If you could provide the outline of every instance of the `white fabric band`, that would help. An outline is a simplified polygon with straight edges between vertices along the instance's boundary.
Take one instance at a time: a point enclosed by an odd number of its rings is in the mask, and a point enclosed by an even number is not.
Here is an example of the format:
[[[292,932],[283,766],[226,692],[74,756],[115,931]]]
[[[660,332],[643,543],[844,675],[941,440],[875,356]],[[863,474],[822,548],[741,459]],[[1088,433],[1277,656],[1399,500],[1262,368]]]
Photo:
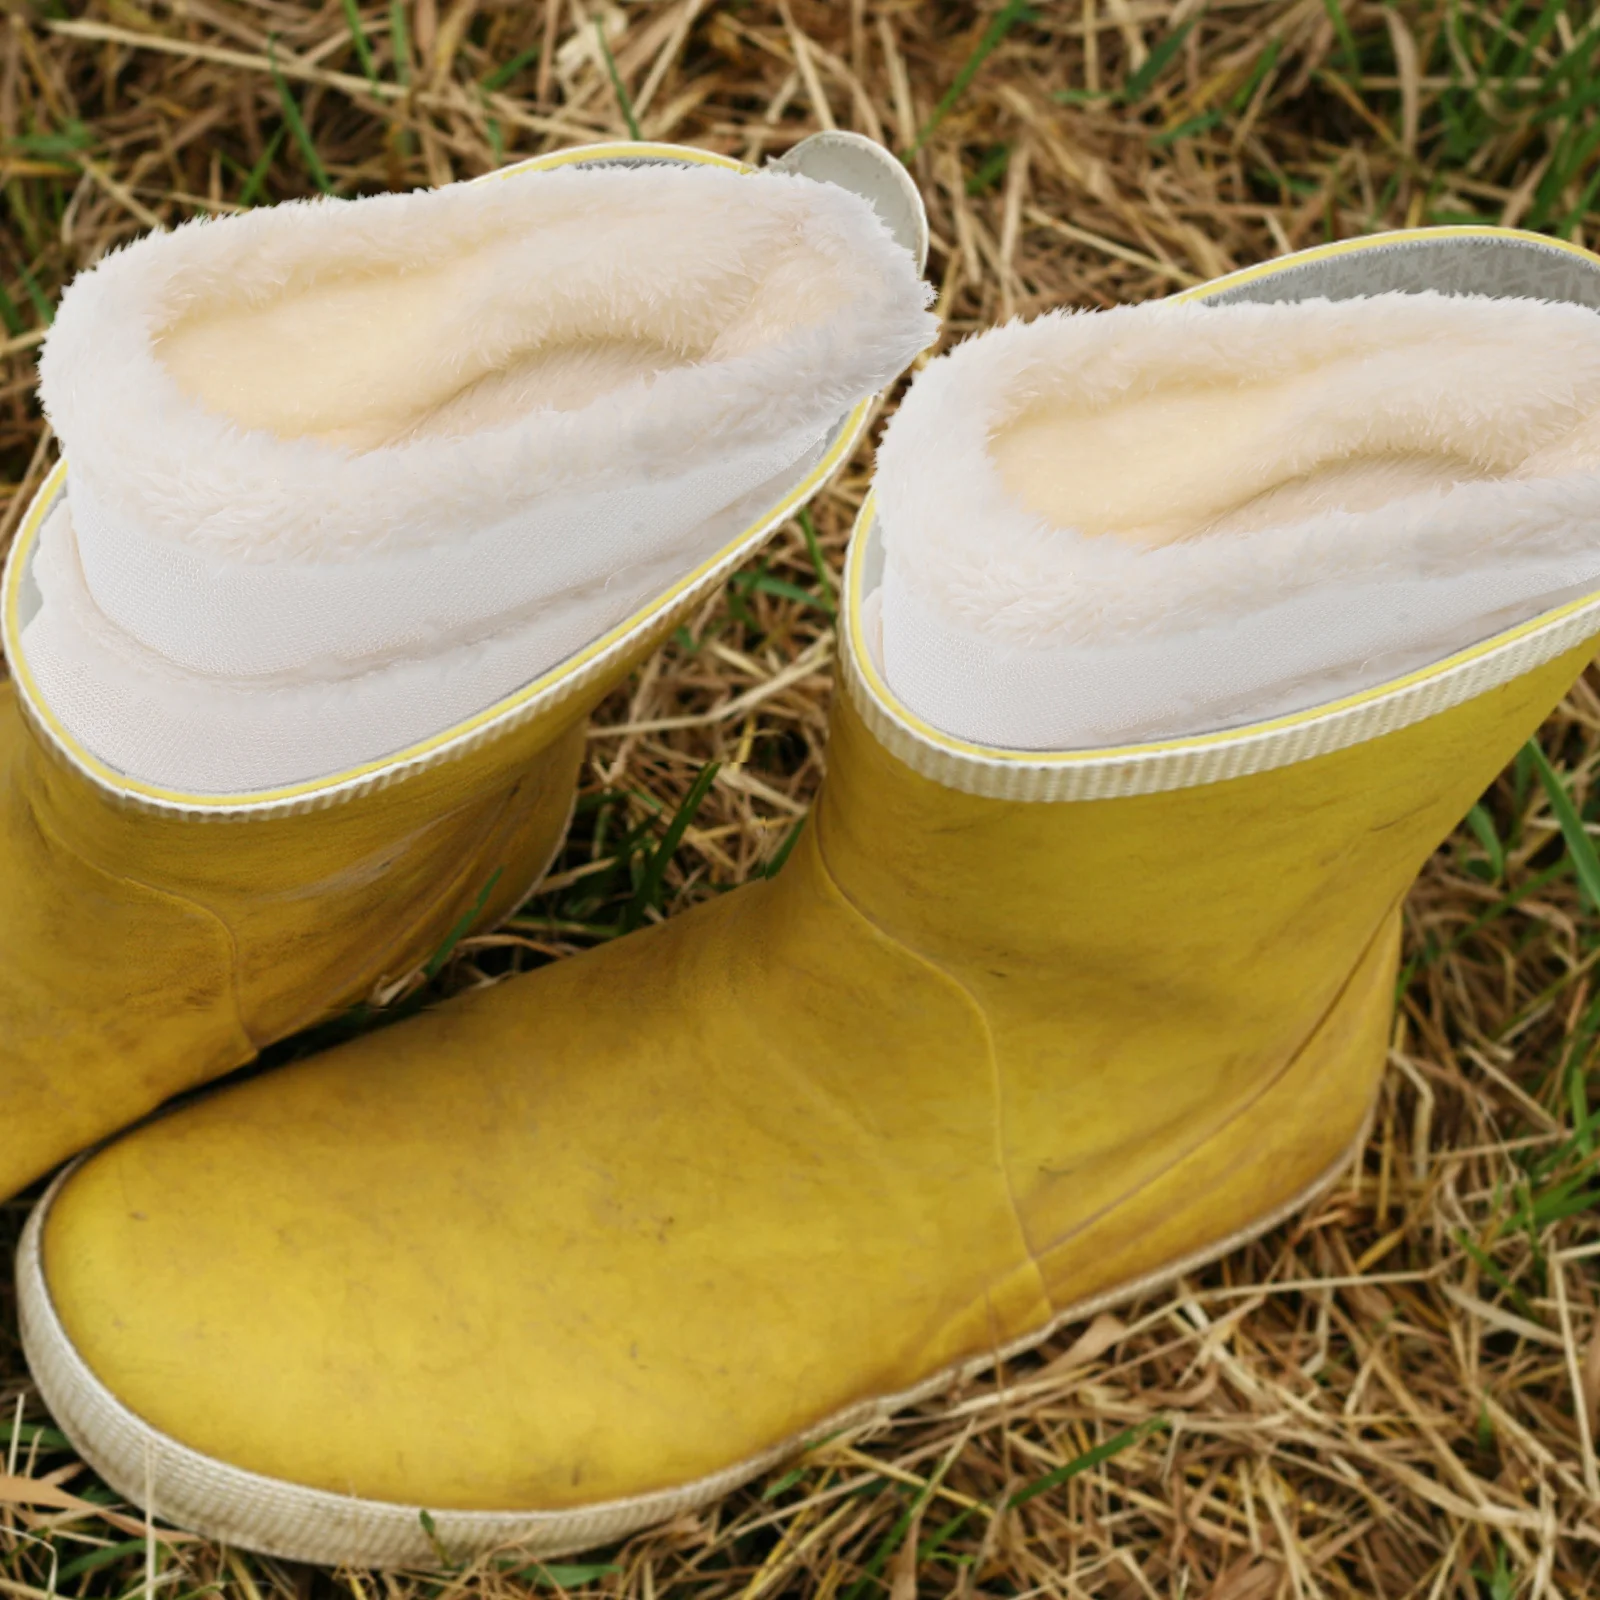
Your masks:
[[[319,561],[230,560],[159,538],[107,516],[87,482],[69,477],[72,521],[84,585],[105,617],[147,650],[192,673],[251,679],[285,674],[337,676],[404,655],[432,655],[523,621],[529,643],[540,637],[534,619],[552,611],[553,636],[570,634],[574,616],[621,620],[612,613],[638,567],[689,570],[716,547],[707,543],[707,524],[758,487],[790,474],[786,469],[817,457],[822,430],[811,424],[796,434],[706,460],[676,477],[591,493],[555,493],[529,503],[510,518],[459,540]],[[601,629],[591,625],[575,642],[580,645]]]
[[[1570,559],[1509,565],[1496,571],[1320,590],[1247,616],[1167,637],[1050,650],[1000,646],[950,624],[903,583],[887,581],[877,597],[882,607],[880,665],[888,681],[918,715],[949,734],[1002,748],[1040,750],[1089,748],[1212,731],[1276,717],[1390,681],[1542,611],[1600,588],[1599,549]]]

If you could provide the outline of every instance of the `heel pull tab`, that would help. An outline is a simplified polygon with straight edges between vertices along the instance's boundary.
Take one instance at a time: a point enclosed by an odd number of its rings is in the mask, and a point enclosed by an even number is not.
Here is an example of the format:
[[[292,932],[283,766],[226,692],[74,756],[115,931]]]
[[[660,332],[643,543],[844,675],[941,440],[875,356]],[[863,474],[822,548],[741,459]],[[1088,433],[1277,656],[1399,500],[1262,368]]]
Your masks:
[[[928,223],[921,195],[903,163],[881,144],[859,133],[831,130],[811,135],[768,164],[772,168],[835,184],[869,201],[896,241],[912,253],[920,272],[925,266],[929,247]]]

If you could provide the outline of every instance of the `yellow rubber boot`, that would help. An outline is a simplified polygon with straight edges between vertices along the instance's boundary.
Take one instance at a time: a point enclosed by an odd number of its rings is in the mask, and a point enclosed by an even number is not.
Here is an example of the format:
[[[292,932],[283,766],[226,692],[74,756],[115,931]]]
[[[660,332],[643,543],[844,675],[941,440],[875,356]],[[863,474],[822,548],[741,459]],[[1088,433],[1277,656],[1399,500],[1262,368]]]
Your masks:
[[[593,1545],[712,1499],[798,1447],[1040,1340],[1054,1327],[1214,1257],[1287,1215],[1351,1158],[1381,1076],[1394,998],[1400,903],[1422,862],[1588,663],[1600,632],[1600,595],[1571,602],[1374,689],[1272,720],[1128,749],[1046,752],[984,747],[936,733],[898,701],[875,666],[866,617],[883,560],[869,504],[846,570],[840,690],[822,799],[784,871],[656,927],[202,1101],[112,1144],[63,1178],[29,1222],[18,1265],[23,1340],[42,1395],[79,1450],[120,1492],[185,1527],[286,1558],[367,1565],[429,1562],[517,1541],[544,1555]],[[1326,253],[1281,268],[1319,270]]]
[[[70,509],[84,531],[78,482],[63,462],[31,506],[9,559],[3,593],[5,650],[13,677],[0,688],[0,1197],[178,1093],[245,1064],[265,1045],[344,1009],[418,966],[454,934],[493,925],[525,898],[560,845],[571,807],[588,712],[849,456],[870,411],[870,393],[833,412],[823,438],[797,465],[738,502],[710,547],[663,574],[621,618],[523,684],[372,759],[355,760],[329,776],[225,792],[185,791],[116,767],[76,732],[41,675],[39,559],[53,521]],[[916,197],[893,160],[841,135],[788,157],[794,171],[850,163],[862,190],[913,254],[922,246]],[[720,157],[662,146],[620,145],[558,154],[503,175],[536,188],[580,166],[634,173],[643,165],[748,170]],[[54,645],[55,683],[78,706],[87,675]],[[138,670],[92,683],[101,713],[115,692],[143,693]],[[189,740],[184,759],[200,763],[231,755],[211,736]],[[923,316],[910,257],[903,268],[912,315]],[[113,733],[143,737],[135,706]]]

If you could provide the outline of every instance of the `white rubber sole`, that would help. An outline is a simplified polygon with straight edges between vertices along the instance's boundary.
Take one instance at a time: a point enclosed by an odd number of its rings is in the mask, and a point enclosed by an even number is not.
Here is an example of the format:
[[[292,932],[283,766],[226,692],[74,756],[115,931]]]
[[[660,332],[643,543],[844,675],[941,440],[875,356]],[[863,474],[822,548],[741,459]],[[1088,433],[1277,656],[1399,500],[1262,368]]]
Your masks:
[[[676,1488],[564,1511],[430,1511],[433,1534],[423,1526],[423,1507],[334,1494],[250,1472],[204,1455],[147,1424],[102,1384],[74,1348],[53,1307],[42,1264],[41,1235],[52,1201],[72,1169],[58,1177],[26,1224],[16,1262],[22,1344],[38,1390],[57,1423],[84,1459],[119,1494],[163,1520],[218,1541],[277,1557],[328,1566],[438,1568],[443,1554],[462,1561],[508,1546],[545,1559],[601,1545],[717,1499],[818,1439],[883,1417],[1041,1343],[1066,1324],[1092,1316],[1208,1264],[1275,1227],[1323,1193],[1348,1166],[1365,1142],[1366,1123],[1356,1140],[1320,1178],[1250,1227],[1147,1276],[1064,1310],[1047,1324],[1002,1348],[947,1368],[906,1390],[849,1407],[768,1451]]]

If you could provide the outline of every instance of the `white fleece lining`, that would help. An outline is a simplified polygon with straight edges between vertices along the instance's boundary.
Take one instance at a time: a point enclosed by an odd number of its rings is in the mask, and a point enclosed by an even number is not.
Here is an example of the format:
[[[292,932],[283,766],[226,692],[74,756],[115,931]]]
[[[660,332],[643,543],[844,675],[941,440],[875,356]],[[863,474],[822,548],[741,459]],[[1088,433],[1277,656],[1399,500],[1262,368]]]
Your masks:
[[[72,732],[108,764],[144,781],[216,794],[304,781],[417,741],[526,683],[672,584],[808,475],[840,417],[894,376],[936,332],[914,264],[859,196],[796,175],[661,165],[622,168],[578,165],[418,194],[286,206],[147,239],[79,278],[67,293],[41,365],[43,399],[69,456],[69,506],[42,530],[36,573],[44,603],[24,634],[40,691]]]
[[[1600,314],[1574,305],[1423,293],[1262,305],[1156,304],[1014,324],[978,338],[924,370],[887,433],[877,479],[887,564],[879,597],[883,671],[911,711],[954,736],[1017,749],[1071,749],[1204,732],[1303,708],[1407,672],[1600,584]]]
[[[219,556],[269,561],[287,554],[329,560],[350,549],[439,543],[441,527],[467,537],[545,494],[636,484],[809,426],[813,437],[924,346],[935,332],[913,264],[862,199],[838,187],[779,172],[741,174],[707,166],[572,167],[365,200],[292,203],[146,238],[77,278],[66,292],[41,363],[41,395],[74,466],[109,514],[152,535]],[[342,450],[317,441],[315,432],[353,432],[381,411],[422,420],[513,362],[624,339],[679,353],[654,382],[635,381],[578,410],[528,409],[515,426],[421,435],[385,449]],[[254,406],[242,421],[195,401],[162,358],[162,346],[185,332],[201,343],[217,328],[266,333],[214,379],[213,398]],[[289,435],[251,429],[252,419],[298,411],[306,424]],[[282,391],[253,402],[246,392],[269,357]],[[227,338],[205,351],[215,366],[233,362]],[[360,314],[359,337],[335,331]],[[180,365],[192,382],[203,361]]]

